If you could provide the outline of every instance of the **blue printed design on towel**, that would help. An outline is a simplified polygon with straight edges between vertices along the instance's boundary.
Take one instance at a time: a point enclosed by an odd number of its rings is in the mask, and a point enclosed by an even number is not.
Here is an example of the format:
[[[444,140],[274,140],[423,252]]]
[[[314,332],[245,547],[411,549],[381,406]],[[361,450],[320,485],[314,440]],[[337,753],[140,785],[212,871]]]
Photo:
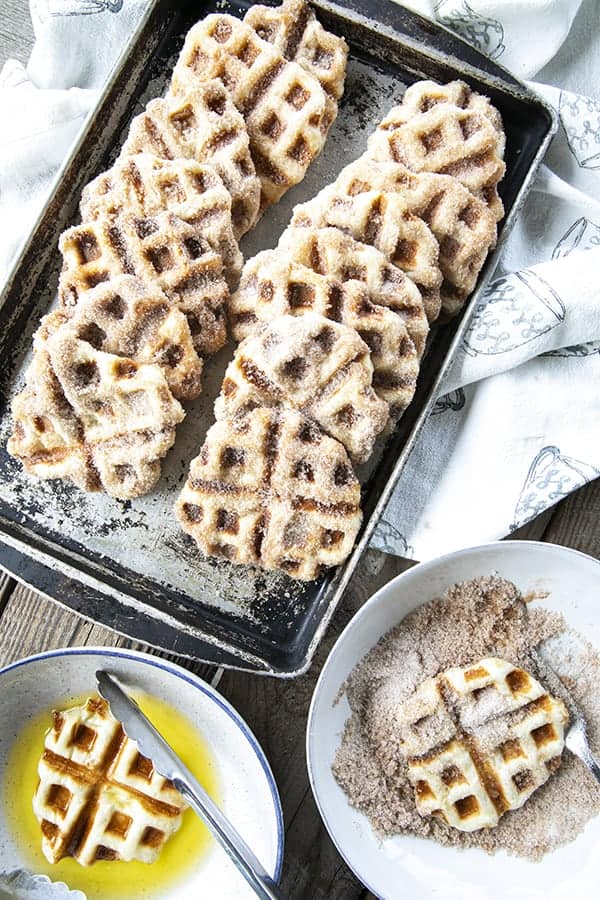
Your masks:
[[[600,476],[600,470],[590,464],[562,455],[558,447],[546,446],[537,453],[530,467],[515,508],[514,521],[510,527],[511,531],[522,526],[573,491]]]
[[[555,247],[552,254],[552,259],[557,259],[568,255],[575,250],[585,250],[600,246],[600,225],[597,225],[585,217],[581,217],[574,222],[563,235],[558,242]]]
[[[56,17],[63,16],[89,15],[109,11],[107,12],[118,13],[122,8],[123,4],[123,0],[49,0],[45,14]]]
[[[463,343],[464,351],[472,356],[480,355],[495,355],[512,351],[540,337],[564,322],[566,312],[564,304],[554,288],[533,271],[525,270],[498,279],[490,285],[475,312]]]
[[[466,400],[463,388],[459,388],[439,398],[436,402],[431,412],[431,416],[440,414],[449,410],[454,411],[458,411],[464,408]]]
[[[377,526],[376,535],[385,552],[395,555],[405,557],[410,559],[414,558],[414,548],[408,544],[406,538],[396,527],[386,520],[381,520]]]
[[[596,169],[600,168],[600,101],[561,90],[559,101],[559,115],[564,128],[568,145],[579,166],[583,168]]]
[[[443,7],[446,0],[441,0],[436,7],[436,13],[440,22],[455,31],[480,51],[492,59],[500,59],[506,48],[504,42],[505,33],[501,22],[496,19],[482,15],[472,9],[467,0],[463,0],[461,9],[448,15],[443,15]]]

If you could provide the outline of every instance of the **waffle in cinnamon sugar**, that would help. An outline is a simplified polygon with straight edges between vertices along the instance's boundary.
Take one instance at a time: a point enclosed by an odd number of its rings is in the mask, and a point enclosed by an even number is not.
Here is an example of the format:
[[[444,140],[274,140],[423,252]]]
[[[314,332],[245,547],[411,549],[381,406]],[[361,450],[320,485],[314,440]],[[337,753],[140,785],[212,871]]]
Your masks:
[[[257,4],[250,7],[244,18],[245,22],[253,27],[262,39],[274,45],[285,58],[297,62],[318,80],[328,96],[329,116],[333,122],[337,114],[337,104],[343,93],[348,51],[348,47],[344,39],[325,30],[316,17],[314,12],[305,0],[284,0],[279,7],[269,7]]]
[[[199,81],[216,78],[224,84],[245,121],[249,133],[251,153],[262,187],[262,208],[277,202],[288,189],[302,180],[309,166],[322,150],[331,124],[329,98],[317,79],[296,62],[289,61],[271,44],[261,39],[251,26],[234,17],[225,15],[208,15],[190,30],[173,73],[170,94],[184,97]]]
[[[88,866],[99,860],[139,860],[146,863],[155,862],[169,837],[179,829],[186,803],[172,784],[155,771],[151,761],[140,754],[137,744],[126,736],[120,723],[112,716],[106,702],[98,698],[89,698],[84,705],[54,713],[53,726],[47,734],[38,768],[39,782],[33,801],[34,812],[41,826],[43,852],[50,863],[57,863],[65,856],[73,856],[81,865]]]
[[[170,95],[149,101],[144,112],[132,119],[126,140],[121,151],[121,158],[142,153],[148,153],[167,160],[192,159],[211,166],[220,177],[231,196],[231,214],[234,233],[237,240],[254,226],[259,212],[261,187],[250,152],[249,139],[244,118],[236,108],[228,92],[220,81],[213,79],[189,85],[181,96]]]
[[[48,337],[69,321],[73,333],[96,349],[119,356],[129,357],[139,363],[155,363],[161,368],[173,396],[179,400],[193,400],[201,393],[203,362],[194,349],[192,337],[185,315],[170,304],[166,296],[158,287],[131,275],[121,275],[110,279],[83,293],[75,307],[59,309],[43,318],[34,338],[34,349],[43,347]]]
[[[441,306],[440,288],[443,279],[439,263],[439,245],[427,224],[419,217],[411,213],[401,195],[396,192],[376,189],[350,196],[334,182],[324,188],[312,199],[295,207],[291,223],[292,227],[320,227],[333,226],[360,242],[374,247],[382,253],[390,263],[398,267],[416,284],[421,294],[425,311],[429,322],[437,319]]]
[[[389,308],[401,318],[420,358],[423,353],[429,329],[428,319],[421,293],[416,285],[401,269],[389,262],[383,253],[372,246],[358,241],[336,227],[287,227],[280,238],[278,246],[288,257],[319,274],[336,279],[344,284],[349,281],[362,283],[368,292],[370,302],[377,306]],[[253,266],[250,259],[244,271],[248,273]]]
[[[142,495],[152,489],[160,476],[160,461],[174,442],[176,425],[184,419],[184,411],[172,395],[163,372],[157,364],[139,364],[131,359],[97,350],[88,342],[80,339],[75,325],[67,321],[54,332],[44,325],[36,343],[33,361],[26,375],[26,387],[12,402],[14,429],[8,444],[9,453],[19,459],[28,472],[42,478],[68,478],[85,491],[103,490],[115,498],[126,499]]]
[[[142,217],[124,213],[116,217],[105,216],[69,229],[60,236],[59,247],[63,256],[63,266],[59,281],[59,299],[62,307],[73,308],[81,294],[116,275],[133,274],[152,284],[156,283],[174,306],[186,315],[196,350],[202,355],[214,353],[224,345],[226,338],[225,304],[229,293],[223,274],[221,257],[204,238],[199,239],[193,226],[168,211]]]
[[[365,154],[342,170],[336,182],[336,189],[351,197],[374,190],[383,190],[399,193],[411,213],[425,221],[439,243],[439,264],[443,277],[441,289],[442,308],[446,315],[457,314],[475,286],[478,276],[490,250],[495,246],[497,234],[496,222],[488,206],[466,188],[454,177],[429,173],[414,173],[399,163],[373,161]]]
[[[193,227],[196,239],[206,241],[214,251],[221,256],[225,275],[230,286],[237,282],[243,261],[232,226],[232,197],[214,168],[190,159],[165,160],[147,153],[140,153],[130,156],[121,156],[111,168],[97,177],[84,188],[80,205],[81,219],[85,222],[109,216],[117,216],[125,212],[143,217],[167,211]]]
[[[506,171],[500,151],[503,147],[497,129],[488,116],[480,112],[462,108],[448,102],[434,104],[424,112],[406,108],[401,104],[392,109],[369,138],[367,153],[375,160],[397,162],[416,172],[429,172],[453,176],[488,205],[497,221],[503,216],[503,209],[496,187]]]
[[[389,710],[399,728],[399,749],[407,763],[409,780],[414,787],[417,811],[423,816],[437,816],[449,825],[464,832],[495,827],[506,812],[520,808],[538,788],[546,782],[560,765],[568,714],[563,702],[549,694],[530,673],[500,658],[489,657],[472,662],[469,666],[452,668],[421,684],[413,694],[399,706]]]
[[[341,443],[355,462],[365,462],[371,454],[377,437],[385,428],[389,415],[389,404],[377,395],[373,387],[373,368],[368,347],[353,327],[329,320],[314,311],[301,316],[278,316],[259,327],[239,345],[226,371],[220,395],[215,404],[216,419],[229,418],[258,406],[284,406],[296,409]]]
[[[200,453],[191,463],[189,476],[176,505],[176,512],[184,530],[193,537],[204,554],[223,557],[234,563],[256,565],[266,569],[279,569],[299,580],[313,580],[327,567],[338,565],[350,554],[361,522],[360,487],[343,446],[294,409],[258,407],[244,416],[217,421],[209,430]]]
[[[352,328],[368,346],[373,370],[372,382],[375,393],[389,405],[390,419],[396,422],[414,396],[419,368],[419,358],[403,317],[391,309],[377,304],[364,281],[349,280],[344,283],[294,261],[290,253],[282,248],[259,253],[246,264],[238,290],[231,296],[228,311],[233,337],[241,341],[257,330],[263,323],[272,321],[282,316],[302,316],[313,312]],[[302,235],[305,229],[295,229]]]

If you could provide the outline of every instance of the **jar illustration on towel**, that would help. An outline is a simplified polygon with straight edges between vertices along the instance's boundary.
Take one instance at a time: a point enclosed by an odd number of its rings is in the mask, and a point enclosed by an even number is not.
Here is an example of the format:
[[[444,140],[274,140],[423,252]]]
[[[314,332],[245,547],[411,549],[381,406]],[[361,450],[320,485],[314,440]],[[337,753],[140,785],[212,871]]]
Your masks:
[[[600,470],[590,464],[575,459],[562,454],[558,447],[546,446],[539,451],[531,464],[515,508],[514,521],[510,527],[511,531],[517,529],[572,492],[600,475]]]
[[[559,101],[559,115],[564,128],[568,145],[580,168],[596,169],[600,168],[600,101],[565,91],[561,91]]]
[[[532,270],[524,270],[501,278],[492,283],[476,310],[463,342],[463,350],[470,355],[494,355],[512,351],[542,336],[562,323],[565,317],[565,307],[560,297],[548,282]]]
[[[581,217],[574,222],[559,240],[552,253],[552,259],[557,259],[568,255],[575,250],[585,250],[600,246],[600,226],[585,217]]]

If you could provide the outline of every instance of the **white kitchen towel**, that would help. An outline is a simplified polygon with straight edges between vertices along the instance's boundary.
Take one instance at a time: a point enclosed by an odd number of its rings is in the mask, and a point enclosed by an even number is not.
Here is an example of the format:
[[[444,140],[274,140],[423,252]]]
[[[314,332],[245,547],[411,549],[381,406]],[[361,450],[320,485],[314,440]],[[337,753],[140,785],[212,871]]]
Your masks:
[[[4,282],[16,253],[31,229],[47,197],[59,168],[98,98],[102,86],[147,4],[146,0],[30,0],[31,15],[36,40],[27,68],[19,61],[8,59],[0,73],[0,174],[0,285]]]
[[[486,293],[434,410],[375,536],[374,544],[394,553],[422,559],[453,549],[504,535],[600,473],[599,408],[600,358],[600,295],[596,286],[600,249],[600,101],[591,94],[600,80],[597,0],[413,0],[409,5],[454,29],[522,78],[539,73],[548,84],[533,84],[557,109],[562,125],[506,249],[498,275]],[[98,91],[145,6],[144,0],[31,0],[36,45],[27,68],[9,60],[0,77],[0,117],[11,124],[0,136],[0,230],[6,238],[0,246],[0,280],[41,206],[56,171],[97,96]]]

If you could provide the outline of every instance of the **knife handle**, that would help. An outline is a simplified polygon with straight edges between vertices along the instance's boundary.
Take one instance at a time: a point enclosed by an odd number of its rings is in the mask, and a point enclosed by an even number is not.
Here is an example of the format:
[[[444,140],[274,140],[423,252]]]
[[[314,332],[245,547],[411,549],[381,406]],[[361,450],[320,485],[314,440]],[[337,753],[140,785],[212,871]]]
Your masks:
[[[200,784],[187,771],[185,780],[176,776],[173,780],[175,786],[202,820],[206,823],[212,833],[256,894],[262,900],[284,900],[283,894],[247,844]]]

